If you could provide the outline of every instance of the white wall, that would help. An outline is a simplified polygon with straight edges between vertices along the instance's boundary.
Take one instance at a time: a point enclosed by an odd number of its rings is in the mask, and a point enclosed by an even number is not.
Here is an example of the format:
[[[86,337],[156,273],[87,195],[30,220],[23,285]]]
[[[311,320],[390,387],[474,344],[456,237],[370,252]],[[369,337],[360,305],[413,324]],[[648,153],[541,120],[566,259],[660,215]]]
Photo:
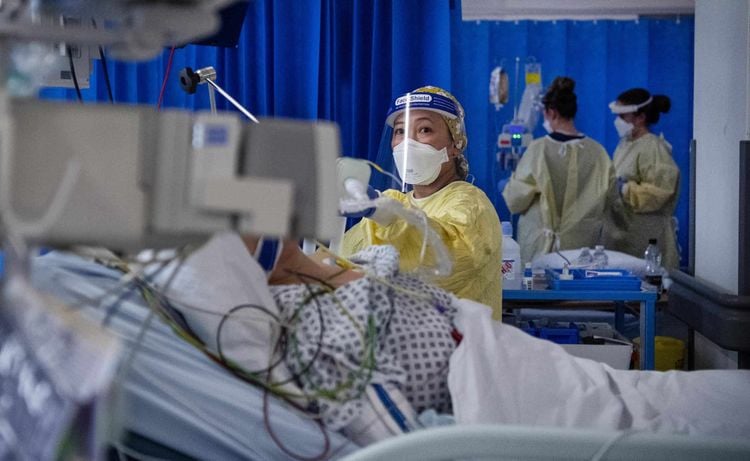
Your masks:
[[[697,144],[696,173],[696,215],[695,276],[716,284],[736,295],[738,288],[738,246],[739,140],[749,138],[748,117],[750,113],[750,96],[748,86],[748,64],[750,60],[750,0],[696,0],[695,17],[694,131]]]
[[[610,18],[617,19],[634,18],[640,15],[668,15],[693,14],[696,0],[534,0],[462,0],[461,5],[463,20],[491,20],[558,19],[597,19]]]

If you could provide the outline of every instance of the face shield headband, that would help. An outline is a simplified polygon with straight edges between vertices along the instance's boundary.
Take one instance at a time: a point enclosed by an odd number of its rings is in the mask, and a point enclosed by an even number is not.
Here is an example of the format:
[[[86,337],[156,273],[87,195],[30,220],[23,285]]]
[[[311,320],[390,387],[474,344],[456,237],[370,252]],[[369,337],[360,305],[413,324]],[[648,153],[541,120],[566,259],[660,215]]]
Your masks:
[[[608,105],[612,113],[617,115],[624,114],[633,113],[646,106],[652,102],[653,98],[651,96],[644,102],[639,104],[623,105],[619,104],[617,101],[613,101]]]
[[[399,114],[405,110],[408,106],[409,110],[430,110],[438,113],[450,119],[455,119],[459,118],[459,112],[453,101],[449,98],[436,93],[410,93],[396,99],[392,104],[387,114],[386,120],[386,124],[393,127],[395,121]]]

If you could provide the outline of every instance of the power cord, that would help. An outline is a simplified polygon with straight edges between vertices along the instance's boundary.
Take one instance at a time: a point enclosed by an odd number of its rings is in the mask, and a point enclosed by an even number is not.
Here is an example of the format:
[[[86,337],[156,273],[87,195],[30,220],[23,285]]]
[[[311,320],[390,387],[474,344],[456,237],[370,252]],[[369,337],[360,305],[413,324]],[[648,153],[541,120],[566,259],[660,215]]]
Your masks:
[[[68,57],[69,63],[69,67],[72,79],[76,93],[77,97],[79,103],[83,104],[83,99],[76,72],[72,54],[72,49],[70,46],[66,46],[66,53]]]

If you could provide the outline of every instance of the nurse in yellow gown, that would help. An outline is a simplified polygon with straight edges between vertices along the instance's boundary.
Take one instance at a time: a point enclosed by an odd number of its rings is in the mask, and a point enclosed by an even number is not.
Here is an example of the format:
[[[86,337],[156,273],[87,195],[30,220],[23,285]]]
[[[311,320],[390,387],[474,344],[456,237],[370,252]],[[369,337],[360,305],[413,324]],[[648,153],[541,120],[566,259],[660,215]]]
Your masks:
[[[634,88],[622,93],[608,106],[616,117],[615,124],[620,140],[613,157],[618,182],[619,198],[605,227],[606,247],[642,258],[650,238],[656,238],[662,257],[662,265],[668,269],[678,268],[679,262],[675,226],[673,216],[677,202],[680,173],[678,167],[673,159],[671,145],[661,137],[651,133],[650,126],[658,121],[661,114],[669,111],[671,104],[670,99],[663,95],[651,95],[646,89]]]
[[[520,215],[518,223],[518,237],[523,263],[531,262],[539,256],[553,251],[595,246],[600,241],[606,207],[615,194],[615,178],[612,163],[603,146],[594,140],[578,132],[574,124],[577,107],[574,81],[567,77],[557,77],[547,90],[543,98],[545,127],[549,135],[531,142],[505,187],[502,194],[510,211]]]
[[[465,181],[468,174],[468,164],[464,155],[467,144],[463,108],[452,94],[438,87],[427,86],[415,90],[395,100],[389,111],[386,121],[387,126],[392,128],[391,146],[396,167],[403,182],[414,187],[407,193],[391,189],[384,191],[383,195],[398,201],[405,207],[419,209],[424,213],[428,224],[437,232],[452,258],[452,274],[435,280],[437,285],[459,297],[471,299],[492,307],[495,318],[499,319],[501,314],[501,247],[502,237],[500,221],[493,205],[482,190]],[[424,262],[420,257],[424,233],[418,228],[393,216],[383,216],[378,209],[370,218],[364,218],[344,235],[341,248],[342,256],[346,257],[370,245],[387,244],[395,246],[400,253],[400,268],[404,271],[411,271]]]

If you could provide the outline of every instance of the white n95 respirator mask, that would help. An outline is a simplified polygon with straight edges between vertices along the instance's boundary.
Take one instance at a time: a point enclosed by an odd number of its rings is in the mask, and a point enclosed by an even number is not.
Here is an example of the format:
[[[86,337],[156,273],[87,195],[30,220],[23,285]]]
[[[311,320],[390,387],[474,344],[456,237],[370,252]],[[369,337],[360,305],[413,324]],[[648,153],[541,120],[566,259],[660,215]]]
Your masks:
[[[627,122],[619,116],[615,118],[614,123],[615,128],[620,138],[623,138],[627,136],[633,131],[634,125]]]
[[[552,133],[553,131],[552,126],[551,128],[550,122],[546,119],[544,119],[543,123],[543,127],[547,133]]]
[[[415,185],[428,185],[435,181],[440,173],[441,165],[449,160],[446,147],[439,150],[428,144],[421,143],[409,138],[408,138],[393,149],[393,156],[399,175],[404,183]]]

